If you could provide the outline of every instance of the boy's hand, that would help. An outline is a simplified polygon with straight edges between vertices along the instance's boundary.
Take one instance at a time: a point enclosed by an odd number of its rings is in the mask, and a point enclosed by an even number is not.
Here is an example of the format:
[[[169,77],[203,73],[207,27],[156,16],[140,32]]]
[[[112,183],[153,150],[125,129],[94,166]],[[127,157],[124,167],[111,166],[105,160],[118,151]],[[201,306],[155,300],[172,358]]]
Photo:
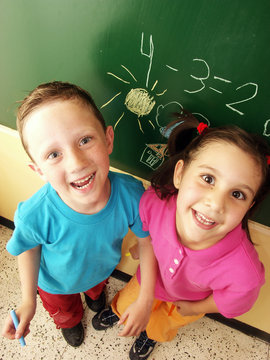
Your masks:
[[[126,322],[124,329],[117,335],[121,336],[139,336],[141,332],[145,330],[149,320],[152,307],[152,302],[147,306],[146,304],[137,300],[130,305],[123,314],[119,320],[118,325],[122,325]]]
[[[30,322],[32,319],[35,313],[35,309],[31,306],[25,306],[27,305],[19,307],[17,311],[16,309],[16,314],[18,318],[19,322],[19,324],[17,330],[15,329],[10,313],[6,320],[4,326],[2,330],[2,336],[12,340],[17,339],[18,339],[22,336],[25,336],[24,337],[28,335],[30,331],[29,326],[30,326]]]

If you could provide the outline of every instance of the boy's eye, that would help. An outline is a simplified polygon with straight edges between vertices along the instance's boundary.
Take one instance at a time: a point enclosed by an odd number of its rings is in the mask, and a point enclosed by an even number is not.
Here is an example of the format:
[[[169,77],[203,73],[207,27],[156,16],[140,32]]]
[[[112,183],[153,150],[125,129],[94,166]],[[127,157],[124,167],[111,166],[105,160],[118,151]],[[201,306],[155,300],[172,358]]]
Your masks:
[[[245,200],[246,197],[245,196],[241,191],[233,191],[232,194],[233,197],[240,200]]]
[[[57,158],[60,154],[61,153],[54,151],[56,152],[53,152],[48,155],[48,159],[53,159]]]
[[[85,137],[84,138],[80,140],[80,146],[84,145],[90,142],[91,141],[91,137],[89,136]]]
[[[215,181],[214,182],[214,177],[209,175],[203,175],[202,177],[204,181],[208,183],[209,184],[213,185]]]

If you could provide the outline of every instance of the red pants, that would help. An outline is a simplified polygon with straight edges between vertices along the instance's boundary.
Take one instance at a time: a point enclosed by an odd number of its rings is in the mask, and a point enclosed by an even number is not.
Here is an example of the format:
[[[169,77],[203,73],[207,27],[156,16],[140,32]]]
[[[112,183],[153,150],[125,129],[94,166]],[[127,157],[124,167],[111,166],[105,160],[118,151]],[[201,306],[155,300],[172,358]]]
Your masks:
[[[44,291],[38,287],[38,291],[42,301],[44,307],[49,313],[58,328],[69,328],[73,327],[78,324],[81,320],[83,316],[83,307],[80,293],[76,294],[65,295],[59,294],[51,294]],[[98,299],[104,288],[108,280],[104,280],[104,281],[92,288],[85,292],[92,300]]]

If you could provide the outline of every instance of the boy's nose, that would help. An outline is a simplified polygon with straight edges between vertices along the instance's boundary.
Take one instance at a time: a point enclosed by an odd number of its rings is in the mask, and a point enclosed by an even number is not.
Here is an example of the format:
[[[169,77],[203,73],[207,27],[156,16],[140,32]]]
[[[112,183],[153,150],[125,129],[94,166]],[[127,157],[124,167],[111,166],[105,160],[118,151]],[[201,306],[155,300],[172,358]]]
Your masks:
[[[81,170],[85,167],[86,167],[86,159],[82,151],[78,149],[77,149],[70,151],[66,156],[66,160],[67,168],[69,172],[77,172]]]

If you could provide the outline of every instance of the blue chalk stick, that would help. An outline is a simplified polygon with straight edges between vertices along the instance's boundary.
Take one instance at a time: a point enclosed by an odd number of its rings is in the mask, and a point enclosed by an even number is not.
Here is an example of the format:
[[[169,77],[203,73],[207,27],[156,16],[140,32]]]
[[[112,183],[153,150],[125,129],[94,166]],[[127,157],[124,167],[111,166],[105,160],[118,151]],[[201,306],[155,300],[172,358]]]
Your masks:
[[[13,310],[12,309],[10,313],[15,327],[16,330],[19,324],[19,322],[15,311]],[[19,341],[21,345],[21,346],[25,346],[26,345],[23,335],[19,340]]]

